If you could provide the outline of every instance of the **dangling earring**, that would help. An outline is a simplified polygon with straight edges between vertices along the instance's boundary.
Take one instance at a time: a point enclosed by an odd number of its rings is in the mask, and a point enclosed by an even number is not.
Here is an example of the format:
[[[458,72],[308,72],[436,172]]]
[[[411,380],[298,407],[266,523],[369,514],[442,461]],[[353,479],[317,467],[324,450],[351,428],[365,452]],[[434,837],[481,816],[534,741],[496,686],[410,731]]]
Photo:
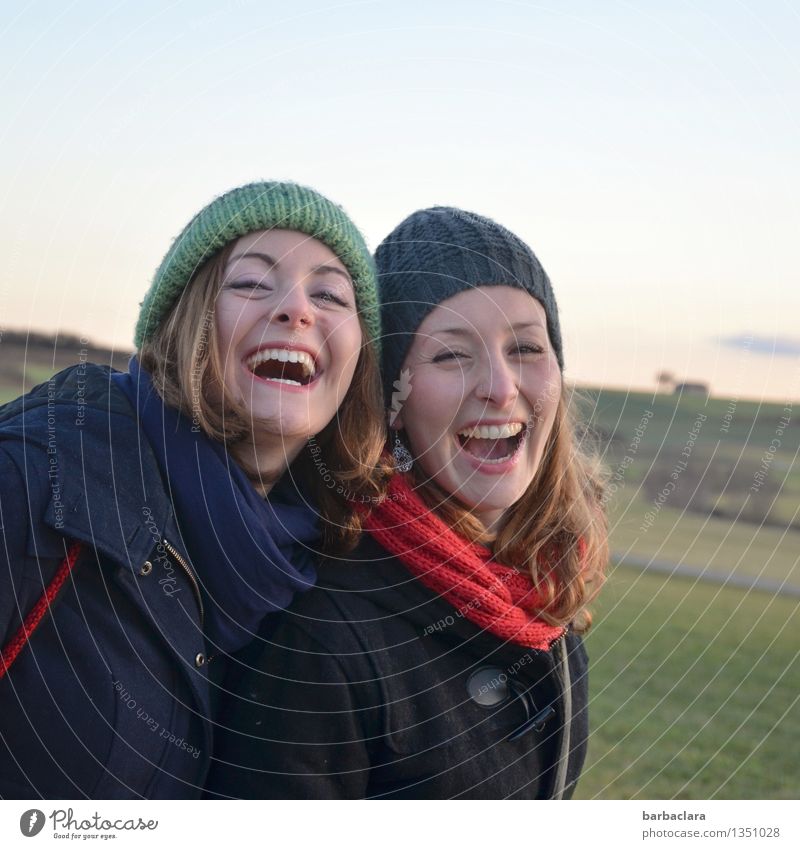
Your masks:
[[[400,439],[399,433],[395,430],[395,439],[392,451],[397,471],[403,473],[410,471],[413,465],[413,458],[409,450]]]

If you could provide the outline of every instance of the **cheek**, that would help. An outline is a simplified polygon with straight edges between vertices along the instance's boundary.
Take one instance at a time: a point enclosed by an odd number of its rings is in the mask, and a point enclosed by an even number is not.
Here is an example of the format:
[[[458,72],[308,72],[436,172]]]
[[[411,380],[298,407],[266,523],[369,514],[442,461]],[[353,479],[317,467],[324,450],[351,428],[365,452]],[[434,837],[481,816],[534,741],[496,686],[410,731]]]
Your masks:
[[[555,417],[562,388],[560,372],[555,361],[553,367],[544,370],[539,374],[533,376],[524,393],[532,405],[534,417],[538,422],[547,425],[551,424]]]
[[[218,349],[223,362],[227,362],[229,350],[235,342],[235,335],[237,324],[237,317],[232,314],[230,310],[218,307],[216,311],[214,320],[216,337]]]
[[[217,299],[214,305],[214,324],[220,350],[223,354],[230,347],[239,343],[243,337],[255,330],[264,330],[263,320],[266,314],[265,306],[261,300],[236,296],[229,292],[223,292]]]
[[[221,376],[227,392],[241,401],[247,384],[240,359],[240,353],[237,348],[238,338],[236,334],[239,327],[238,314],[235,318],[228,312],[220,311],[215,314],[215,332],[217,347],[217,352],[221,368]]]
[[[346,320],[326,332],[325,344],[330,352],[330,360],[328,368],[328,376],[326,381],[327,391],[332,393],[337,408],[344,402],[352,386],[352,382],[357,368],[361,352],[362,333],[358,320],[355,316],[351,319]]]
[[[464,380],[459,373],[430,372],[426,370],[422,371],[412,371],[409,376],[409,388],[408,403],[428,417],[440,422],[448,422],[443,426],[448,428],[457,417],[466,397]]]
[[[355,315],[338,324],[328,331],[327,338],[336,366],[346,372],[353,373],[359,358],[362,342],[362,334],[358,319]]]
[[[351,390],[353,378],[355,373],[358,361],[358,352],[351,354],[347,360],[343,362],[341,373],[336,377],[335,394],[337,407],[341,405]]]
[[[415,380],[411,374],[411,391],[406,403],[401,403],[405,432],[416,456],[431,459],[448,451],[448,441],[454,428],[460,406],[460,394],[452,397],[452,383],[445,385],[438,381],[422,380]]]
[[[542,462],[542,453],[551,437],[557,416],[559,403],[557,399],[548,395],[544,404],[538,414],[539,417],[536,426],[535,435],[531,444],[534,450],[534,453],[538,455],[538,462]]]

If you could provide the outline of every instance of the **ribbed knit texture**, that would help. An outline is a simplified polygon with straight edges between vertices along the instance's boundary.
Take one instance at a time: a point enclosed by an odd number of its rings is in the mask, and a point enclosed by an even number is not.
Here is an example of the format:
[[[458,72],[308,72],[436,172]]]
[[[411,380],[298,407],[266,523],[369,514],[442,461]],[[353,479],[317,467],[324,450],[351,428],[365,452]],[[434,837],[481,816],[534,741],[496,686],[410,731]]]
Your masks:
[[[424,319],[437,305],[463,291],[480,286],[506,285],[526,290],[543,305],[546,312],[549,336],[560,366],[563,371],[563,357],[557,305],[549,278],[531,249],[515,234],[488,218],[450,207],[435,207],[415,212],[403,221],[377,248],[375,256],[378,273],[383,335],[383,358],[382,371],[387,407],[415,333]]]
[[[400,560],[423,585],[445,598],[464,617],[503,640],[546,651],[566,631],[563,627],[549,625],[531,612],[540,608],[542,600],[529,575],[493,561],[488,548],[467,541],[450,528],[429,509],[411,488],[405,475],[397,474],[392,478],[386,498],[365,518],[365,529],[390,553]]]
[[[353,281],[357,307],[362,314],[372,342],[380,343],[380,324],[374,264],[361,234],[342,208],[310,188],[288,182],[256,182],[232,190],[213,201],[193,218],[174,242],[156,272],[153,282],[142,303],[135,334],[137,348],[154,333],[197,270],[227,244],[240,237],[259,230],[282,229],[304,233],[326,244],[346,267]]]

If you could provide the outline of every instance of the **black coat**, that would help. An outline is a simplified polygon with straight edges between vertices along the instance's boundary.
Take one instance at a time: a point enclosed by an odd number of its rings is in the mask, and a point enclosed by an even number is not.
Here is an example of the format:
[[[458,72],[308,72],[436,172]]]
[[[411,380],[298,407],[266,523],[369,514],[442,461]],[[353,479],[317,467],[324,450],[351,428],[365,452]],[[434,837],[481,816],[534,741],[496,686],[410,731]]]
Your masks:
[[[571,796],[585,757],[587,737],[587,659],[581,638],[571,632],[548,652],[527,649],[484,632],[412,577],[401,563],[384,552],[371,538],[364,538],[353,563],[330,563],[322,567],[317,588],[297,599],[288,612],[277,615],[277,625],[261,654],[249,659],[254,668],[231,678],[232,697],[222,714],[208,790],[214,795],[254,798],[563,798]]]
[[[4,646],[42,594],[65,554],[65,539],[82,541],[84,550],[51,609],[0,684],[0,798],[174,798],[199,796],[211,756],[210,690],[197,590],[173,552],[185,560],[171,504],[153,454],[140,437],[135,415],[126,398],[110,383],[108,369],[86,364],[64,371],[26,396],[0,408],[0,645]],[[161,546],[166,537],[173,551]]]

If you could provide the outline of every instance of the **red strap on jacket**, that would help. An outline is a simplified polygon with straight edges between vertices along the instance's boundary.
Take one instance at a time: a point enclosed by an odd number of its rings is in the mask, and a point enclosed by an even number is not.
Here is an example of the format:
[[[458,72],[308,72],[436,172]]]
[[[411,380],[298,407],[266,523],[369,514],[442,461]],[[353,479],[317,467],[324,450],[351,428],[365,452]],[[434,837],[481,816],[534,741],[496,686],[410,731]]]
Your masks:
[[[38,626],[74,567],[80,553],[82,546],[80,542],[73,542],[70,546],[65,557],[45,591],[36,604],[31,610],[15,634],[5,647],[0,652],[0,679],[3,678]]]

